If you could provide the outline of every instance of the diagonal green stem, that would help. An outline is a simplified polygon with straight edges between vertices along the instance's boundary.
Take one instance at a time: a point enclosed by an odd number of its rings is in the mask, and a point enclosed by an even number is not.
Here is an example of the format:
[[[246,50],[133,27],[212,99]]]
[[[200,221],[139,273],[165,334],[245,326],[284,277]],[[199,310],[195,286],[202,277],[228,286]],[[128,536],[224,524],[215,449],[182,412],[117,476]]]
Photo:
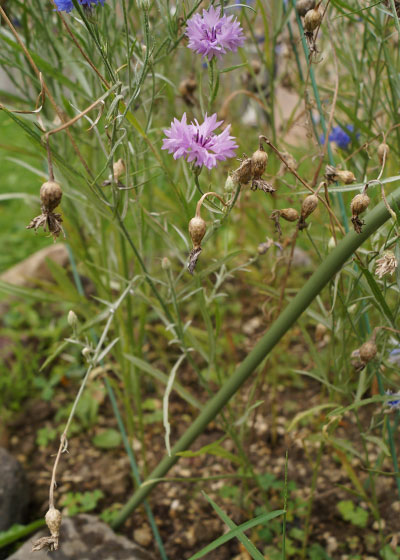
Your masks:
[[[177,454],[187,449],[218,414],[291,327],[315,298],[359,247],[381,226],[391,217],[382,201],[366,216],[366,224],[362,233],[357,235],[354,231],[348,233],[345,237],[321,264],[315,272],[236,370],[214,397],[208,401],[203,410],[181,437],[171,451],[171,456],[166,456],[153,471],[148,478],[136,491],[128,501],[114,522],[112,527],[119,527],[136,507],[140,504],[157,484],[156,479],[162,478],[179,459]],[[388,197],[390,206],[400,205],[400,187],[393,194]]]

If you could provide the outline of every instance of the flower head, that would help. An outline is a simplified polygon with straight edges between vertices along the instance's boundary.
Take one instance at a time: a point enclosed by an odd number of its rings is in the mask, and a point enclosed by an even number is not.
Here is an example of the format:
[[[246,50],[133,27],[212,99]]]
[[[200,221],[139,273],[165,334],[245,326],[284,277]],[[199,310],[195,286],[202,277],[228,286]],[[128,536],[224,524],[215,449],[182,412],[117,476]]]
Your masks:
[[[202,15],[196,14],[188,20],[186,34],[189,39],[188,47],[197,53],[202,54],[203,58],[207,57],[210,61],[214,56],[220,58],[228,51],[236,52],[238,47],[242,46],[245,40],[242,27],[234,16],[220,16],[220,8],[215,8],[211,5],[208,10],[204,10]]]
[[[214,130],[224,121],[217,121],[216,113],[209,117],[206,114],[204,122],[200,125],[197,120],[189,124],[187,122],[186,112],[184,113],[180,122],[176,117],[169,128],[164,130],[166,138],[163,139],[163,144],[162,149],[167,149],[170,154],[174,154],[174,160],[184,156],[188,162],[194,162],[198,166],[205,166],[210,169],[216,166],[218,161],[222,161],[235,155],[235,149],[238,147],[235,141],[235,138],[229,135],[230,129],[230,125],[226,127],[222,133],[218,135],[214,134]]]
[[[400,409],[400,392],[394,393],[390,390],[385,391],[386,396],[387,395],[393,395],[393,397],[398,397],[392,400],[388,400],[386,403],[390,410],[396,410]]]
[[[74,7],[72,0],[54,0],[57,7],[57,11],[63,11],[70,12]],[[93,3],[95,5],[99,4],[104,5],[104,0],[78,0],[79,4],[84,5],[86,5],[90,7]]]
[[[339,148],[346,150],[349,146],[351,142],[351,138],[343,128],[339,126],[334,126],[329,136],[329,141],[336,143]],[[350,124],[346,125],[346,129],[350,132],[354,131],[354,126]],[[324,144],[325,140],[325,136],[321,134],[320,140],[320,144]],[[356,137],[358,138],[359,134],[357,132]]]

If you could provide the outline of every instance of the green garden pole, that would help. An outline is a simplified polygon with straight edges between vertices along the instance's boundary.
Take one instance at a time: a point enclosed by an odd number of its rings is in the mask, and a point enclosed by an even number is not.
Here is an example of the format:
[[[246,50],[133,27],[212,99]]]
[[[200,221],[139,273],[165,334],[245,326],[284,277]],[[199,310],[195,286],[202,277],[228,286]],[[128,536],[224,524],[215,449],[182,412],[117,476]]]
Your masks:
[[[347,234],[321,264],[311,277],[289,304],[232,375],[220,389],[217,394],[206,403],[203,410],[174,446],[171,451],[171,456],[165,456],[144,482],[137,489],[122,509],[112,525],[114,529],[119,527],[136,507],[143,501],[158,483],[158,479],[164,477],[179,458],[177,453],[187,450],[208,425],[218,414],[291,327],[314,299],[362,244],[366,240],[381,226],[389,219],[390,214],[382,201],[370,212],[366,216],[366,222],[362,233],[358,234],[352,231]],[[400,207],[400,187],[387,198],[390,206],[396,205]]]

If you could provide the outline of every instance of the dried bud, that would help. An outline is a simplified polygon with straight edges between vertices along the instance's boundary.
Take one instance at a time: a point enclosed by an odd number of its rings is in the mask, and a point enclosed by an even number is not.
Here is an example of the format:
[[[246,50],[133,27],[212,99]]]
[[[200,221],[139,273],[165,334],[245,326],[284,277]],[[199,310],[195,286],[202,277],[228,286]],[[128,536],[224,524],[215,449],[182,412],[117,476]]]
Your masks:
[[[190,220],[188,230],[189,228],[189,233],[192,240],[194,249],[200,248],[201,242],[206,232],[206,223],[200,216],[196,216]]]
[[[380,163],[382,166],[384,160],[386,161],[388,157],[389,153],[389,146],[385,143],[381,143],[378,148],[377,152]]]
[[[288,168],[295,170],[297,170],[298,166],[297,162],[295,159],[289,152],[283,151],[284,152],[280,152],[281,157],[284,159],[285,163],[282,162],[281,167],[279,173],[282,174],[286,173],[288,170]]]
[[[327,333],[328,330],[326,326],[321,323],[319,323],[316,325],[315,332],[315,341],[318,342],[322,341]]]
[[[338,170],[337,173],[337,180],[345,184],[350,184],[354,182],[355,182],[356,178],[354,174],[350,171],[346,170]]]
[[[301,209],[301,217],[304,221],[311,213],[313,213],[316,208],[318,204],[318,197],[315,195],[308,195],[303,201]]]
[[[359,349],[359,353],[361,361],[365,364],[369,362],[374,359],[377,353],[377,347],[374,341],[372,340],[365,342]]]
[[[126,171],[126,167],[123,159],[121,158],[113,164],[113,171],[114,179],[117,183],[119,179]]]
[[[301,209],[301,213],[298,225],[299,230],[306,229],[307,225],[305,221],[308,216],[313,213],[316,208],[318,204],[318,197],[315,195],[308,195],[303,201]]]
[[[70,327],[74,329],[77,327],[78,323],[78,318],[76,314],[73,310],[70,310],[68,314],[67,320]]]
[[[45,520],[51,534],[51,536],[56,538],[59,536],[62,517],[61,512],[53,507],[50,507],[45,516]]]
[[[249,183],[253,176],[252,165],[252,158],[247,158],[243,160],[239,168],[235,170],[232,176],[234,181],[238,182],[239,184],[244,185]]]
[[[322,20],[322,13],[317,7],[316,9],[312,9],[308,11],[305,15],[304,20],[304,28],[307,33],[311,33],[321,24]]]
[[[299,16],[304,17],[308,11],[313,9],[315,6],[315,0],[297,0],[296,5],[296,10],[299,15]]]
[[[366,210],[370,202],[370,200],[369,196],[365,193],[361,193],[356,195],[355,196],[351,202],[351,208],[352,216],[358,216]]]
[[[362,226],[364,225],[364,221],[359,218],[359,215],[364,212],[370,203],[370,199],[366,193],[360,193],[353,198],[351,202],[351,206],[352,216],[351,220],[353,224],[354,230],[358,233],[362,233]]]
[[[356,179],[354,175],[351,171],[346,170],[342,170],[330,165],[326,165],[325,176],[328,182],[332,182],[339,181],[346,184],[352,184]]]
[[[231,193],[237,188],[238,184],[238,182],[234,180],[234,177],[230,175],[229,175],[226,180],[224,188],[224,191],[227,193]]]
[[[260,147],[256,152],[254,152],[251,159],[253,176],[254,178],[259,179],[265,171],[268,159],[268,155],[265,150]]]
[[[161,266],[163,270],[167,270],[171,268],[171,264],[169,259],[166,257],[164,257],[161,262]]]
[[[182,81],[179,85],[179,90],[185,102],[189,105],[194,105],[196,101],[194,96],[194,92],[197,87],[197,82],[193,78],[189,78]]]
[[[50,212],[56,208],[60,204],[62,196],[62,190],[60,185],[56,182],[51,180],[46,182],[41,186],[40,191],[40,198],[42,206],[42,210],[45,212]]]
[[[290,222],[294,222],[298,220],[299,219],[299,215],[297,210],[293,208],[286,208],[279,211],[281,217],[286,220]]]

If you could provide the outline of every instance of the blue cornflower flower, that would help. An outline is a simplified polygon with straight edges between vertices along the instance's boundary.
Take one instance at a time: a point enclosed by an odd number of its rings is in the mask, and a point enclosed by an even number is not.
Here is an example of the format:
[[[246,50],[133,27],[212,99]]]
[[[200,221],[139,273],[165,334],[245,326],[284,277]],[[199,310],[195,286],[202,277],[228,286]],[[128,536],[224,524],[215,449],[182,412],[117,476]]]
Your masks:
[[[329,136],[329,142],[335,142],[340,149],[346,150],[351,142],[351,138],[343,128],[339,126],[334,126]],[[346,125],[346,129],[350,132],[354,132],[354,126],[350,124]],[[320,144],[324,144],[325,140],[325,136],[321,134],[320,140]],[[356,135],[357,139],[359,136],[359,132]]]
[[[57,7],[57,11],[63,11],[70,12],[74,7],[72,0],[54,0]],[[92,4],[96,5],[99,4],[104,5],[104,0],[78,0],[79,4],[91,6]]]
[[[395,399],[387,401],[386,404],[391,410],[396,410],[400,409],[400,392],[394,393],[393,394],[391,390],[384,391],[386,395],[392,395],[395,397],[399,397]]]

